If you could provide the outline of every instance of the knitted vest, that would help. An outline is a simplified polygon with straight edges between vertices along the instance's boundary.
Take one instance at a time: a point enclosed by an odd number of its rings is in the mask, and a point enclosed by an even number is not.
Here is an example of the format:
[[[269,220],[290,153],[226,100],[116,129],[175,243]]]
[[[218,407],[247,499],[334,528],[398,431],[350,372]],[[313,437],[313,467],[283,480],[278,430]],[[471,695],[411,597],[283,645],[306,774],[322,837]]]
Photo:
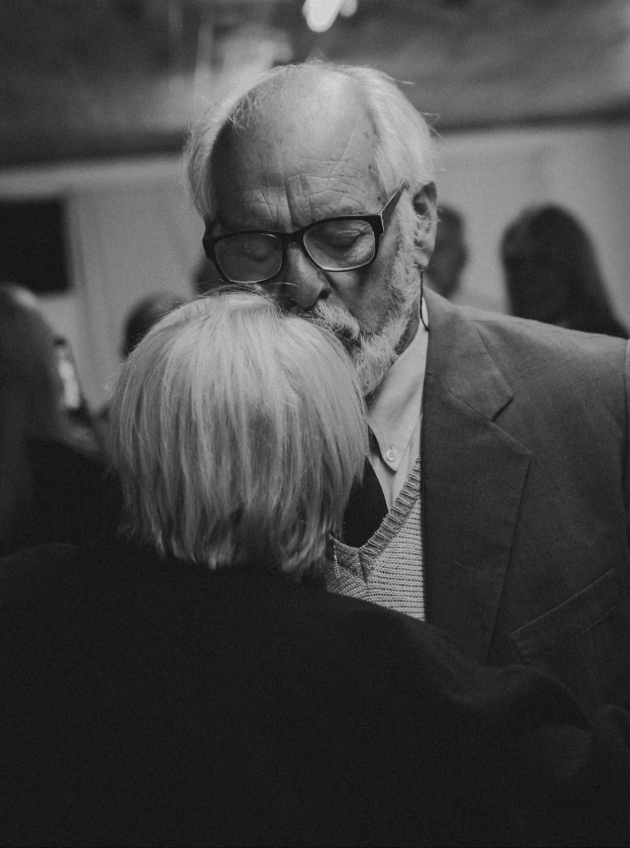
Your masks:
[[[376,532],[361,548],[353,548],[337,540],[333,540],[333,556],[326,569],[326,586],[329,591],[363,599],[410,615],[424,620],[423,552],[421,514],[420,481],[420,458],[418,457],[401,491]]]

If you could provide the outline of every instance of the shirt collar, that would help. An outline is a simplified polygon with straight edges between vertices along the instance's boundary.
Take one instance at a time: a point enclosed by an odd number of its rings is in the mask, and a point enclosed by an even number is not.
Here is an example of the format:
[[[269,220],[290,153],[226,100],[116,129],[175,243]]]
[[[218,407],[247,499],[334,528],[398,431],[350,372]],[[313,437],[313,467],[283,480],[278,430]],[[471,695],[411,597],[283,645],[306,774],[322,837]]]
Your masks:
[[[376,440],[382,461],[393,471],[397,471],[415,430],[421,419],[423,386],[426,367],[428,332],[424,324],[420,323],[414,339],[392,365],[381,383],[368,403],[368,422]],[[425,303],[423,301],[423,317],[428,326],[428,316]]]

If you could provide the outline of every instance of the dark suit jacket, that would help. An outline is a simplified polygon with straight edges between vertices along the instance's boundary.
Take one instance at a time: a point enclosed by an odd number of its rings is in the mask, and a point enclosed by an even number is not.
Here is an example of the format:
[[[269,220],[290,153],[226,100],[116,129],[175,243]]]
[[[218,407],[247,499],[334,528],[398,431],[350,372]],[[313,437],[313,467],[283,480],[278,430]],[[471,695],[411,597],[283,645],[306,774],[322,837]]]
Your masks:
[[[630,558],[627,529],[629,503],[628,398],[628,351],[625,341],[564,330],[535,322],[457,308],[428,291],[430,330],[423,405],[422,458],[427,620],[450,633],[459,647],[471,658],[497,666],[517,662],[550,672],[565,682],[589,709],[607,702],[628,703],[630,688]]]
[[[0,563],[0,843],[4,845],[418,845],[625,845],[630,838],[630,717],[617,707],[605,712],[591,733],[577,704],[560,685],[528,669],[482,670],[466,663],[428,625],[361,601],[327,594],[251,565],[216,572],[121,546],[99,551],[59,545],[25,550]]]

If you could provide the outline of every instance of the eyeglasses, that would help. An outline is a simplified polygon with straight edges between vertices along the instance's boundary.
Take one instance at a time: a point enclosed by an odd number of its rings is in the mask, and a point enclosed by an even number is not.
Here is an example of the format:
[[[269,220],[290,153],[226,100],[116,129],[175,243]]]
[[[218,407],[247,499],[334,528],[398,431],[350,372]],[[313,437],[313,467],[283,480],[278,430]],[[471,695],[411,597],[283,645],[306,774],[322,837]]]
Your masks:
[[[298,244],[313,264],[321,270],[335,272],[356,270],[371,264],[377,256],[380,237],[384,232],[406,185],[404,181],[388,201],[380,213],[369,215],[337,216],[316,221],[292,233],[286,233],[261,230],[245,230],[202,239],[206,256],[213,261],[219,272],[228,283],[262,283],[270,281],[279,274],[285,262],[288,245],[292,243]]]

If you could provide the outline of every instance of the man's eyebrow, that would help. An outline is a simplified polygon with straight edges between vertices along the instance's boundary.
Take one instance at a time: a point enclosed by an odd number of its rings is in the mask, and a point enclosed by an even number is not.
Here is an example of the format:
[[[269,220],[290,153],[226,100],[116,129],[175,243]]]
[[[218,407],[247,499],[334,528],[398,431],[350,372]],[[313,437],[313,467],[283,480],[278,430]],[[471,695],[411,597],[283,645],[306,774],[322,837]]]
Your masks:
[[[231,229],[235,229],[234,227],[230,227],[228,223],[219,214],[209,219],[206,219],[206,231],[214,234],[219,227],[227,232]]]
[[[210,219],[206,224],[207,229],[213,231],[220,227],[224,232],[237,231],[245,229],[240,223],[231,223],[219,214],[217,214],[214,218]]]

